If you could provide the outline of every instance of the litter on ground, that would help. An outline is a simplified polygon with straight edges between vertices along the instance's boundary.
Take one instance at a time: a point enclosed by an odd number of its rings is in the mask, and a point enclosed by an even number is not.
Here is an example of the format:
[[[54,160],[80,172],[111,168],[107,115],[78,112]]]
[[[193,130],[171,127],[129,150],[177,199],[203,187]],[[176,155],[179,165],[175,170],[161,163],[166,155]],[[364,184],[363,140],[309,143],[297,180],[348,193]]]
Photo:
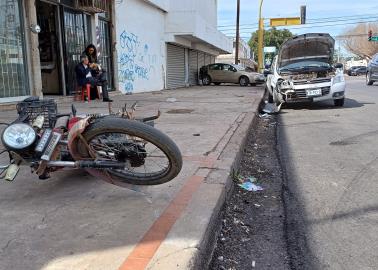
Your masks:
[[[281,108],[282,104],[282,103],[279,105],[278,106],[274,103],[266,103],[262,111],[265,113],[270,114],[275,114],[279,112]]]
[[[248,177],[245,179],[244,180],[239,178],[239,181],[242,183],[238,184],[238,185],[245,190],[250,191],[254,191],[254,192],[258,191],[262,191],[263,189],[262,187],[256,184],[255,184],[257,180],[255,177]]]
[[[270,118],[270,115],[267,113],[260,113],[259,116],[261,118]]]

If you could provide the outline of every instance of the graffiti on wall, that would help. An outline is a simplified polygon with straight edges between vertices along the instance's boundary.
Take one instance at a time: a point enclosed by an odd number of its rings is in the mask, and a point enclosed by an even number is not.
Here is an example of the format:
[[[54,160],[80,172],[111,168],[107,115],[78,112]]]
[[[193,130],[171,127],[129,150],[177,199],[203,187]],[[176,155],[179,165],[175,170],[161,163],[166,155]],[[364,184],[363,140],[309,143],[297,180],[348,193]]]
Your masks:
[[[123,83],[123,90],[127,93],[131,93],[134,91],[135,83],[139,81],[148,81],[156,75],[155,67],[157,63],[157,58],[156,54],[151,53],[149,45],[140,41],[138,36],[132,33],[125,31],[123,31],[120,36],[119,40],[120,44],[120,50],[118,55],[119,73],[119,81],[122,86]]]

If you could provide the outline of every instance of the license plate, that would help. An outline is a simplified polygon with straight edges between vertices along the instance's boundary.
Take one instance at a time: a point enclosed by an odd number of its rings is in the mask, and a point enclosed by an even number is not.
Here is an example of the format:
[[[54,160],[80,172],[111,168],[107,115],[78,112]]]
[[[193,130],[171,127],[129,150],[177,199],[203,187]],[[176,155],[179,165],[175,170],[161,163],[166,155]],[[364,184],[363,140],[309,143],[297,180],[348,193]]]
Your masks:
[[[311,90],[306,90],[306,93],[307,97],[311,97],[320,96],[322,95],[322,90],[320,89],[309,89]]]

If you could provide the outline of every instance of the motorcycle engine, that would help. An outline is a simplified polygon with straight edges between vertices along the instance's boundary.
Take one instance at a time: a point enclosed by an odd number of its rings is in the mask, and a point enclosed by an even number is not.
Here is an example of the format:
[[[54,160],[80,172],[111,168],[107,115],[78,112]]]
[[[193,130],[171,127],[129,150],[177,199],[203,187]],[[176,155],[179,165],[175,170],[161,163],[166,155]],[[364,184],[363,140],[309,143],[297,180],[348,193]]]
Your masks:
[[[130,163],[131,167],[139,167],[145,164],[145,158],[147,157],[147,153],[145,149],[142,145],[136,144],[129,144],[116,156],[117,160],[126,162],[127,161],[131,162]]]

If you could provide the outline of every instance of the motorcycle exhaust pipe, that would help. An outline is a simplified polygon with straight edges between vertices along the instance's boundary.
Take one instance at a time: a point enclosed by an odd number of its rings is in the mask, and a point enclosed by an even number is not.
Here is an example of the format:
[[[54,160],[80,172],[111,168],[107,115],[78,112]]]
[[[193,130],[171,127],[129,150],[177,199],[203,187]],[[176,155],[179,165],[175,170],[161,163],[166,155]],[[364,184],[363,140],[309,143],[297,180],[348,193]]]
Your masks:
[[[107,161],[92,161],[82,160],[80,161],[73,162],[67,161],[49,161],[47,164],[48,167],[57,167],[76,168],[84,168],[105,169],[125,169],[126,167],[126,163]]]

